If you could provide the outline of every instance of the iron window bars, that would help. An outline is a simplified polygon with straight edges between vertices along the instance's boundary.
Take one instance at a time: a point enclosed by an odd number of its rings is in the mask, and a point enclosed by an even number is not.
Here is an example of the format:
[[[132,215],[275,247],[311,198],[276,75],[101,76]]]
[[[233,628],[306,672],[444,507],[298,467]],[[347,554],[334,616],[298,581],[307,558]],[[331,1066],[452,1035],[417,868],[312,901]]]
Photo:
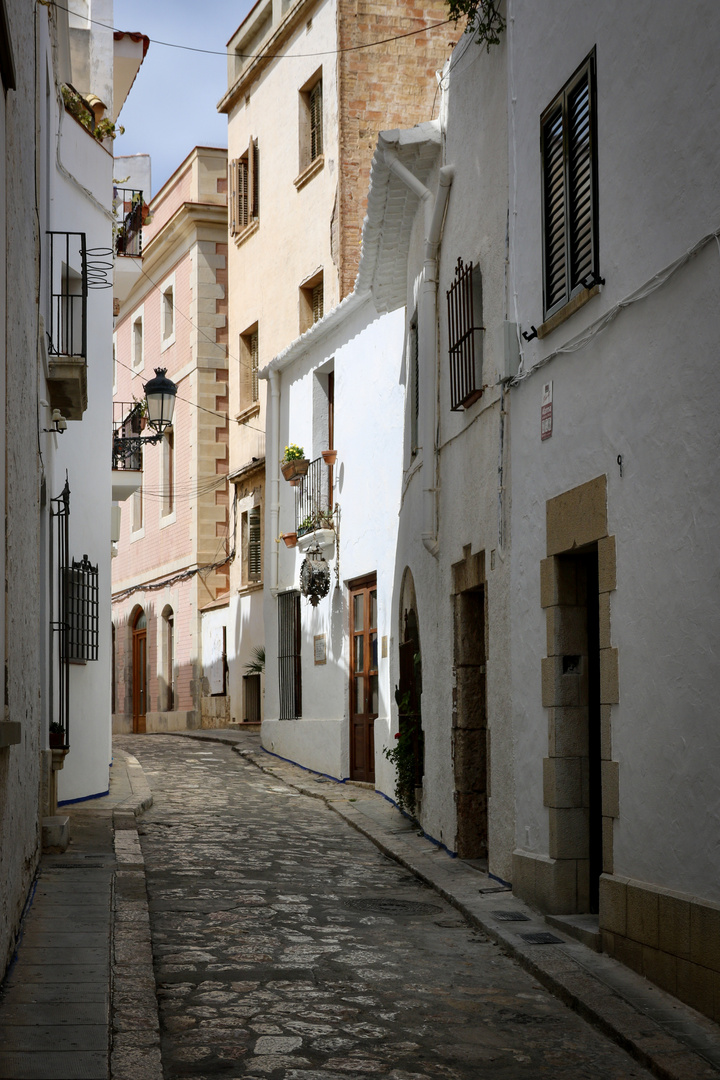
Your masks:
[[[332,466],[327,466],[321,456],[310,462],[307,473],[295,488],[296,501],[295,520],[295,531],[300,535],[320,526],[322,516],[331,514],[332,505],[330,475]],[[303,524],[309,520],[311,523]]]
[[[447,293],[450,376],[451,410],[458,411],[471,405],[482,396],[482,335],[484,329],[481,324],[482,308],[481,276],[478,267],[474,271],[472,263],[465,265],[459,256],[456,264],[455,279]]]
[[[279,719],[298,719],[302,714],[301,681],[301,624],[300,593],[293,590],[278,595],[278,649],[279,695],[280,702]]]
[[[98,622],[99,618],[98,589],[98,565],[92,566],[86,554],[78,562],[73,558],[69,566],[63,567],[61,580],[62,594],[62,606],[64,630],[61,636],[61,659],[70,662],[94,661],[98,659]]]
[[[596,81],[595,54],[594,49],[541,117],[543,276],[544,320],[550,316],[584,288],[590,288],[599,281],[598,238]]]
[[[120,219],[115,238],[115,250],[117,255],[141,257],[142,253],[143,195],[142,189],[131,189],[114,187],[113,204],[116,216]]]

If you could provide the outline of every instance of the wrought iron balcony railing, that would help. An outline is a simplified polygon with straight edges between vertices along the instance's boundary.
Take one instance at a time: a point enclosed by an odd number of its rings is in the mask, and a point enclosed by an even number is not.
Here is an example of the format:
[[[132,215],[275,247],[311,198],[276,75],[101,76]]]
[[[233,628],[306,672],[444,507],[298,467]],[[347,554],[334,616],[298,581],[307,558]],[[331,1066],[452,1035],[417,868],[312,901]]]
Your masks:
[[[132,436],[139,436],[145,426],[144,402],[127,402],[113,401],[113,445],[112,468],[118,470],[126,470],[141,471],[143,466],[142,446],[133,447],[130,452],[117,440],[125,440]]]
[[[143,191],[138,189],[131,189],[114,187],[113,205],[118,222],[116,234],[115,247],[116,255],[140,257],[142,254]]]
[[[75,232],[49,232],[49,283],[50,299],[48,338],[48,349],[50,356],[75,357],[87,358],[87,318],[88,272],[86,240],[85,233]]]
[[[320,527],[332,527],[332,487],[331,478],[332,466],[327,465],[321,456],[310,462],[307,474],[295,488],[296,498],[296,511],[295,515],[296,531],[299,535]]]

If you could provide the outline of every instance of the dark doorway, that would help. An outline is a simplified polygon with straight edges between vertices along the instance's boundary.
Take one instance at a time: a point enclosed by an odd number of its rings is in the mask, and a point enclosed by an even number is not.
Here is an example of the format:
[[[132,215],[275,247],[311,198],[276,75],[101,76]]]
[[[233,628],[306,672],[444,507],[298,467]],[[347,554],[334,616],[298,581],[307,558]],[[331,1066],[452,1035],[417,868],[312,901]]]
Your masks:
[[[376,575],[349,584],[350,614],[350,742],[351,746],[350,779],[373,783],[375,779],[374,756],[374,722],[378,714],[378,651],[377,628],[377,594]]]
[[[456,849],[460,857],[470,859],[486,859],[488,851],[487,796],[488,788],[485,623],[485,594],[484,585],[458,592],[454,598],[454,654],[456,675],[455,706],[453,718],[453,750],[457,828]]]
[[[132,665],[133,687],[133,733],[146,733],[147,664],[147,625],[145,613],[141,610],[137,614],[133,623],[132,636]]]

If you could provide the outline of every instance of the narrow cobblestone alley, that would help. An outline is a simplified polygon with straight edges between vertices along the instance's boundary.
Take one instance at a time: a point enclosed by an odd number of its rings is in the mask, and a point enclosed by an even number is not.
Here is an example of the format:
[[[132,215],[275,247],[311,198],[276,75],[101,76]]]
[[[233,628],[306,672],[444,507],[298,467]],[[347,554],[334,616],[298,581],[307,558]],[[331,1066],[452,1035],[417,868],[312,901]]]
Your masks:
[[[118,739],[142,763],[154,794],[154,805],[139,822],[146,866],[165,1078],[255,1077],[259,1080],[345,1080],[376,1075],[395,1080],[550,1077],[559,1080],[646,1078],[650,1074],[553,997],[436,894],[390,860],[319,801],[297,793],[257,769],[226,746],[161,736]]]

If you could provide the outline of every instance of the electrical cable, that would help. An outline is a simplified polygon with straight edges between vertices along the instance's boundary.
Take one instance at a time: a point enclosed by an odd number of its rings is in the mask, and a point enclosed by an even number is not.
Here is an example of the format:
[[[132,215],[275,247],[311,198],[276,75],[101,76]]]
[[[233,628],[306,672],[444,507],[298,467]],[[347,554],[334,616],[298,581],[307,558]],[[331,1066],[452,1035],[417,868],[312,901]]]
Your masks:
[[[148,38],[149,42],[156,45],[200,54],[226,57],[234,55],[243,60],[253,60],[261,58],[272,59],[300,59],[343,54],[362,50],[420,34],[448,24],[455,20],[447,19],[422,28],[371,42],[338,49],[299,54],[295,56],[285,53],[278,53],[270,54],[262,52],[253,54],[245,54],[241,53],[199,48],[152,38]],[[91,18],[86,17],[86,22],[120,33],[126,33],[111,25]],[[54,6],[71,14],[78,14],[69,8],[54,1]]]

